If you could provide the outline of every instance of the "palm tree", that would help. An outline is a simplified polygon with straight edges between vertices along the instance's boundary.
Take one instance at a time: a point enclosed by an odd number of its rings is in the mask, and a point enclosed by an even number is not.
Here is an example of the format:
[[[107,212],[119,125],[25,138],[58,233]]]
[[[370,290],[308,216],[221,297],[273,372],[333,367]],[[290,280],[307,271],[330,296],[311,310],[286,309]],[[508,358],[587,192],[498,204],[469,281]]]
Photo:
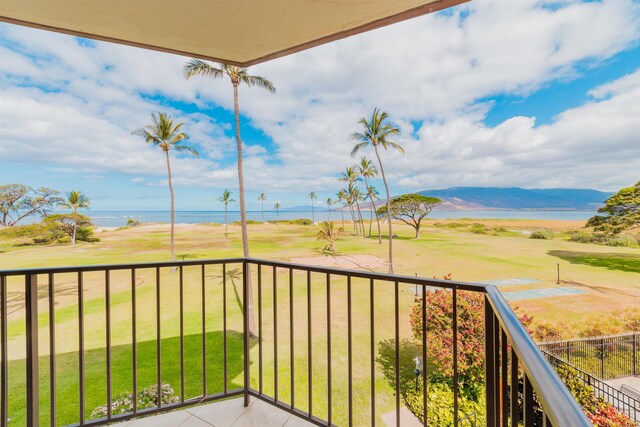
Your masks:
[[[325,221],[320,224],[321,228],[316,235],[317,240],[325,240],[326,244],[323,249],[323,252],[335,252],[335,241],[340,233],[341,229],[336,230],[334,223],[329,221]]]
[[[242,155],[242,142],[241,138],[238,89],[242,83],[250,87],[259,87],[267,90],[271,93],[275,93],[276,89],[272,82],[265,78],[258,76],[248,75],[247,68],[221,63],[213,65],[198,59],[192,59],[187,62],[184,68],[185,77],[188,79],[193,76],[201,76],[215,78],[221,78],[228,77],[231,82],[233,88],[234,102],[235,130],[237,147],[237,164],[239,188],[241,223],[243,246],[243,253],[245,258],[250,258],[246,217],[245,196]],[[253,301],[253,294],[251,284],[248,283],[247,303],[248,307],[249,325],[249,333],[252,337],[256,337],[256,328]]]
[[[353,195],[353,199],[356,205],[356,209],[358,214],[359,222],[363,237],[367,237],[365,235],[365,230],[364,226],[363,219],[360,207],[361,202],[364,200],[364,197],[357,186],[353,185],[351,189],[352,195]]]
[[[151,113],[152,123],[134,131],[133,134],[142,136],[146,142],[159,148],[165,154],[168,177],[168,184],[170,192],[170,247],[171,261],[175,261],[174,242],[174,222],[175,218],[174,207],[174,192],[172,184],[172,178],[169,152],[172,150],[178,152],[190,152],[194,157],[199,157],[198,152],[193,148],[183,144],[189,137],[181,131],[184,121],[174,125],[172,117],[164,113],[155,114]]]
[[[265,193],[261,193],[258,198],[258,200],[261,204],[261,221],[264,222],[264,201],[268,200],[267,199]]]
[[[392,148],[404,153],[404,149],[398,144],[389,139],[400,134],[400,130],[396,127],[390,124],[385,122],[388,118],[387,112],[381,112],[379,108],[375,108],[369,121],[364,117],[359,120],[364,132],[355,132],[351,135],[350,139],[357,142],[351,152],[352,158],[362,149],[367,146],[372,145],[376,156],[384,184],[386,193],[386,198],[387,212],[391,212],[389,189],[379,152],[379,146],[386,150]],[[389,273],[393,274],[392,237],[392,222],[390,218],[388,220],[388,230],[389,234],[388,238],[389,246]]]
[[[274,207],[275,211],[276,210],[277,217],[279,220],[279,210],[281,207],[281,206],[280,202],[275,202]]]
[[[333,202],[332,198],[328,197],[326,202],[329,212],[328,217],[329,221],[331,217],[331,207],[333,203]]]
[[[72,191],[68,193],[67,201],[59,204],[59,206],[73,211],[73,223],[72,242],[72,246],[75,246],[76,242],[77,226],[77,211],[81,208],[85,209],[89,209],[89,198],[85,196],[82,192]]]
[[[311,201],[312,213],[312,222],[315,223],[314,206],[314,201],[317,200],[317,196],[316,196],[315,192],[310,192],[308,196]]]
[[[373,215],[375,215],[377,220],[378,226],[378,233],[379,243],[381,243],[380,233],[380,225],[379,218],[375,209],[375,201],[379,199],[379,192],[373,186],[369,186],[367,190],[368,195],[367,198],[372,202],[372,207],[370,215],[370,219],[369,236],[371,236],[371,231],[373,219]]]
[[[342,227],[344,230],[344,208],[346,205],[347,194],[345,190],[341,189],[336,195],[338,199],[335,203],[342,202],[343,204],[341,211],[340,209],[342,222]]]
[[[360,233],[357,227],[357,223],[353,206],[354,199],[353,195],[353,191],[356,182],[361,180],[357,169],[355,166],[345,167],[345,170],[339,178],[339,181],[348,183],[348,187],[346,200],[347,204],[349,207],[356,232],[356,236]]]
[[[374,200],[372,196],[370,191],[374,187],[369,186],[367,178],[373,178],[378,175],[378,171],[373,164],[372,161],[367,159],[363,156],[361,159],[360,164],[358,165],[360,174],[363,178],[367,192],[367,197],[370,202],[370,206],[372,213],[375,213],[375,207]],[[381,242],[381,234],[379,217],[376,215],[378,231],[378,238],[380,244]],[[372,215],[370,221],[369,233],[369,237],[371,237],[371,231]]]
[[[223,192],[222,196],[218,198],[218,201],[223,202],[225,207],[225,236],[228,236],[228,227],[227,214],[228,204],[231,202],[235,202],[235,200],[231,198],[231,192],[227,189],[226,188]]]

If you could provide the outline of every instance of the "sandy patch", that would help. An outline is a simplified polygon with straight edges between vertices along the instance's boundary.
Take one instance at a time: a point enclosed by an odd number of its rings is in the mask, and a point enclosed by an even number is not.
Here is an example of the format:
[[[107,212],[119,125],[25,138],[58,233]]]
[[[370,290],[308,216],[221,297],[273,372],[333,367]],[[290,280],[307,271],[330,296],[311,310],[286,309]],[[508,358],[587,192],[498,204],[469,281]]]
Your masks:
[[[373,255],[325,255],[321,256],[293,258],[292,257],[291,262],[301,264],[323,267],[343,269],[354,270],[381,271],[388,269],[388,264],[386,260]]]

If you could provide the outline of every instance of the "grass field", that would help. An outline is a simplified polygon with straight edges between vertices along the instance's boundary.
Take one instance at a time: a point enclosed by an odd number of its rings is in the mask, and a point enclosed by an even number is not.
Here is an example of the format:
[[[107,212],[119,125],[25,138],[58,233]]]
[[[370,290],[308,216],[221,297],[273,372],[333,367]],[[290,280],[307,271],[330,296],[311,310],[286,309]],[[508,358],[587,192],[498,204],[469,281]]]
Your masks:
[[[489,234],[470,232],[464,227],[428,226],[447,221],[430,221],[418,239],[412,239],[413,229],[397,225],[399,238],[393,242],[396,273],[438,278],[450,272],[457,281],[482,281],[526,277],[537,279],[539,283],[500,288],[504,291],[556,287],[556,269],[559,262],[563,285],[585,289],[585,294],[564,297],[528,300],[515,303],[538,320],[560,320],[576,328],[588,317],[608,314],[611,310],[640,305],[640,250],[569,242],[561,239],[539,240],[528,239],[524,231],[544,228],[562,231],[580,228],[582,224],[564,221],[455,220],[456,223],[481,223],[501,231]],[[10,240],[0,240],[0,269],[164,261],[168,258],[168,225],[148,225],[129,229],[99,231],[100,242],[75,246],[17,246]],[[252,256],[280,260],[303,259],[313,263],[333,262],[345,267],[385,271],[384,262],[371,263],[371,259],[385,259],[386,245],[346,233],[336,244],[339,253],[331,260],[319,253],[323,243],[315,240],[316,226],[263,224],[249,226]],[[78,422],[78,332],[77,309],[78,288],[75,275],[55,276],[55,297],[58,424]],[[86,273],[83,281],[87,394],[86,417],[95,406],[105,404],[105,303],[104,274]],[[111,280],[111,295],[114,395],[131,389],[131,272],[113,272]],[[138,385],[142,388],[155,383],[156,337],[155,270],[136,270],[135,285],[137,299]],[[185,394],[188,399],[202,393],[202,347],[201,274],[199,267],[185,268],[185,335],[186,355]],[[10,381],[10,409],[13,425],[21,425],[24,415],[24,283],[8,280],[8,294]],[[369,293],[368,282],[353,280],[354,324],[359,326],[353,336],[355,423],[369,417]],[[337,279],[331,287],[332,319],[333,414],[335,423],[344,424],[347,401],[346,281]],[[240,227],[231,225],[229,238],[220,225],[177,225],[176,253],[190,259],[241,256]],[[222,373],[222,270],[209,266],[205,273],[207,374],[208,393],[219,391],[224,387]],[[177,274],[162,269],[161,334],[163,380],[179,391],[179,323]],[[312,276],[314,413],[323,418],[327,411],[327,329],[326,290],[323,276]],[[297,407],[307,408],[307,373],[306,279],[302,273],[294,273],[293,302],[296,321],[294,331],[295,398]],[[241,344],[241,282],[235,280],[241,272],[239,268],[227,270],[227,285],[229,389],[242,385]],[[278,347],[279,398],[286,403],[290,397],[289,292],[288,271],[278,271]],[[264,392],[273,395],[274,358],[272,278],[270,270],[263,272],[263,340]],[[40,277],[40,289],[41,416],[44,423],[48,418],[48,338],[47,277]],[[381,282],[375,289],[376,337],[375,348],[393,337],[393,285]],[[393,391],[377,366],[377,417],[394,409]],[[401,289],[401,339],[410,338],[408,315],[413,299],[412,289]],[[257,367],[258,347],[254,341],[251,349],[252,387],[258,388]]]

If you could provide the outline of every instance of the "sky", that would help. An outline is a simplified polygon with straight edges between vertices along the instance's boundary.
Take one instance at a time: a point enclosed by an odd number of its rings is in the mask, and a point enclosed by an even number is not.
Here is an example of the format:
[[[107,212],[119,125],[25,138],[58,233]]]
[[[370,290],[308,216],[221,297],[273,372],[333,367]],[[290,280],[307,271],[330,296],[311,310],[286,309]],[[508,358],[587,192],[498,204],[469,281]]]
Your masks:
[[[352,163],[350,133],[360,130],[358,121],[379,106],[402,131],[395,141],[403,146],[406,154],[388,151],[381,154],[392,195],[429,189],[462,186],[518,186],[528,188],[591,188],[611,192],[640,180],[640,0],[585,1],[569,0],[476,0],[469,3],[251,67],[248,73],[266,77],[276,85],[276,95],[258,88],[240,87],[241,130],[245,146],[244,167],[248,210],[259,210],[258,194],[266,192],[268,208],[277,200],[285,207],[309,204],[308,193],[314,191],[322,203],[342,187],[337,176]],[[217,199],[226,187],[238,198],[231,83],[198,77],[186,80],[181,69],[189,58],[0,23],[0,184],[16,183],[85,192],[93,210],[167,210],[170,202],[163,154],[131,132],[149,123],[151,113],[164,111],[183,124],[191,145],[200,152],[200,158],[171,154],[177,210],[219,210],[224,207]],[[383,194],[382,180],[372,183]],[[362,153],[373,160],[372,150]]]

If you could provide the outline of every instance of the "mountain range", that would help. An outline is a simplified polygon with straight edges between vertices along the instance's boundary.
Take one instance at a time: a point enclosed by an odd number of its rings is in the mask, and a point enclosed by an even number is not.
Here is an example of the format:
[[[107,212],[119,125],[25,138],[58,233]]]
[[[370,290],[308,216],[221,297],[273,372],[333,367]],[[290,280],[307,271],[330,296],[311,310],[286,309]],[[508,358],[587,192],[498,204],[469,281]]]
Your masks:
[[[596,210],[613,193],[609,193],[591,189],[527,189],[516,187],[455,187],[444,189],[423,190],[418,193],[439,198],[445,202],[435,209],[439,210],[495,210],[504,209],[527,210]]]

